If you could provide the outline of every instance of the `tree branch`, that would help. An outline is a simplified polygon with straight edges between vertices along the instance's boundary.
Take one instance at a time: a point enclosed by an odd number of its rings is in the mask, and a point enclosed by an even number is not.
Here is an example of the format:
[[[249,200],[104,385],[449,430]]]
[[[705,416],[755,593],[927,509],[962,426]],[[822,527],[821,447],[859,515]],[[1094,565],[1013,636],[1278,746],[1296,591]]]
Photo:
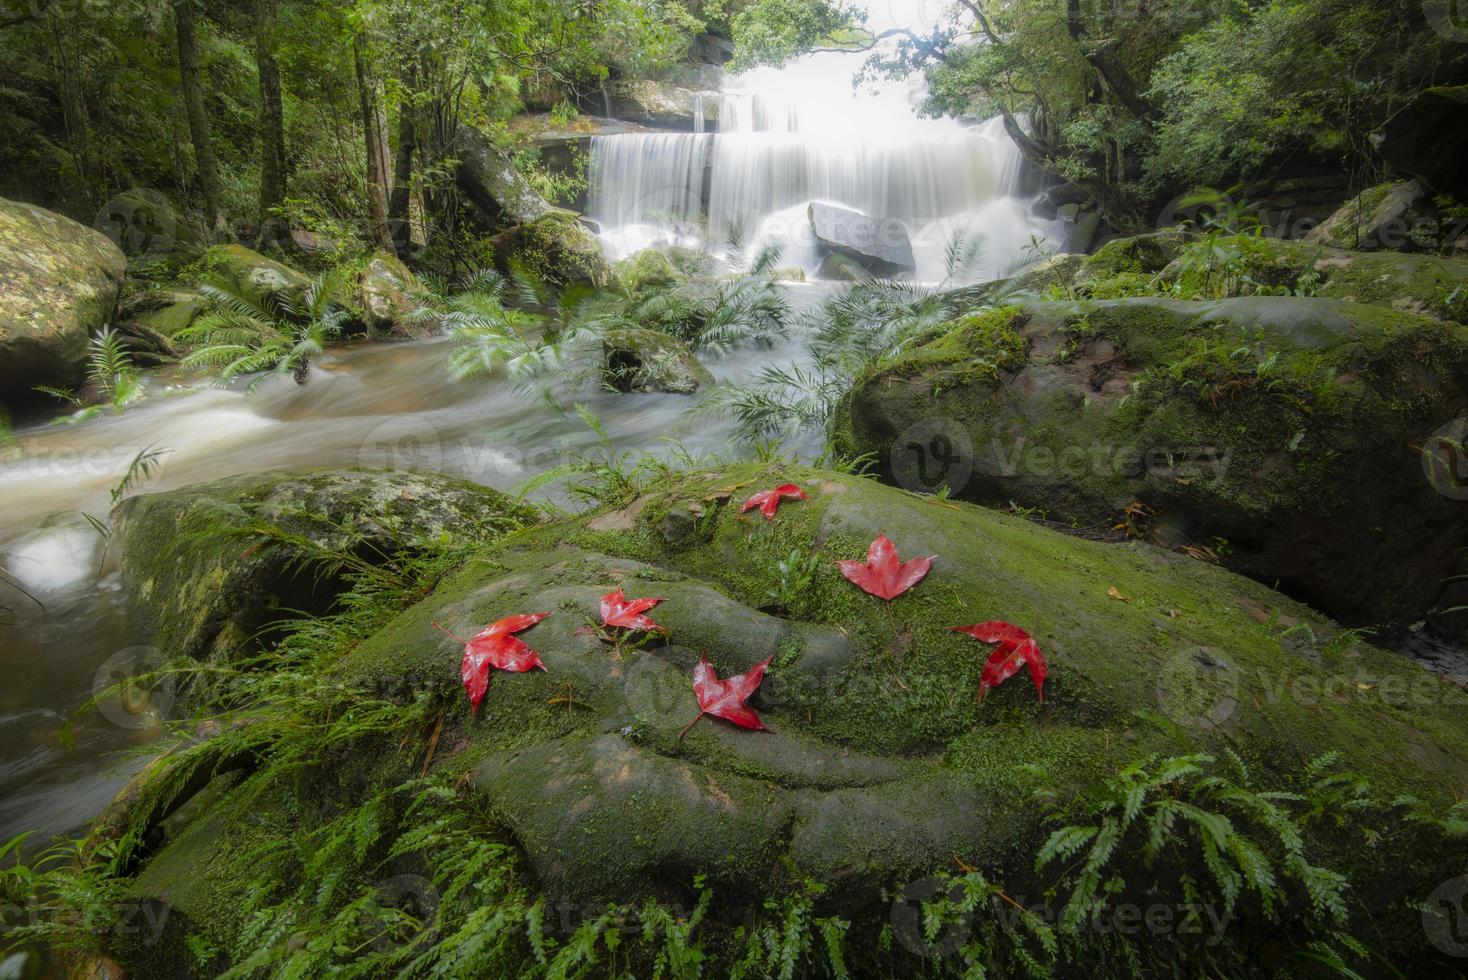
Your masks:
[[[1090,40],[1082,20],[1079,0],[1067,0],[1067,29],[1085,59],[1097,73],[1107,89],[1118,98],[1128,111],[1139,120],[1152,119],[1156,111],[1140,94],[1133,78],[1113,49],[1109,41],[1095,46]]]

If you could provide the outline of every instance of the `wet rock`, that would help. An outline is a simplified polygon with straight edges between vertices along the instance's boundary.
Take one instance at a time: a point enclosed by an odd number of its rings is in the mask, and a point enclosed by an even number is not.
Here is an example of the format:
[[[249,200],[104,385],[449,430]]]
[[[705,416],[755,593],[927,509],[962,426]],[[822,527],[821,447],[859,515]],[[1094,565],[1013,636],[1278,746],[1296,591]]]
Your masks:
[[[712,377],[686,345],[673,336],[655,331],[638,329],[609,330],[603,335],[602,374],[604,382],[616,390],[624,392],[659,392],[691,394],[701,386],[712,383]]]
[[[614,281],[614,274],[596,237],[569,212],[554,211],[530,223],[514,226],[491,238],[497,267],[508,274],[512,263],[517,263],[530,273],[558,286],[582,284],[604,289]]]
[[[433,331],[431,325],[414,325],[407,316],[419,306],[410,293],[417,287],[417,282],[411,271],[396,257],[380,251],[371,257],[367,264],[356,276],[355,299],[368,326],[380,330],[397,330],[410,336]]]
[[[915,270],[915,263],[906,226],[898,220],[876,218],[851,210],[813,201],[806,210],[815,237],[820,245],[831,252],[853,259],[876,276],[890,276]]]
[[[210,247],[203,255],[202,264],[208,272],[208,276],[231,291],[253,296],[298,294],[310,284],[311,280],[308,276],[286,265],[239,244],[223,244]]]
[[[1033,854],[1054,826],[1036,817],[1034,773],[1067,802],[1119,767],[1192,752],[1238,753],[1256,786],[1290,785],[1303,761],[1333,749],[1384,798],[1408,792],[1445,807],[1468,776],[1468,739],[1460,722],[1468,695],[1397,656],[1343,641],[1328,667],[1315,646],[1342,637],[1336,625],[1261,584],[1139,543],[1117,547],[1067,536],[977,507],[921,497],[865,479],[805,469],[749,465],[680,475],[629,506],[538,525],[494,543],[376,633],[323,667],[330,680],[380,691],[400,684],[445,706],[431,771],[492,843],[508,842],[521,857],[513,887],[581,907],[683,895],[698,875],[729,910],[756,908],[797,881],[813,881],[842,916],[888,922],[894,892],[919,879],[954,871],[956,858],[1033,895]],[[139,901],[167,895],[177,920],[230,940],[253,925],[236,856],[346,812],[394,780],[420,778],[420,753],[392,751],[389,743],[347,744],[300,776],[218,800],[145,862],[128,893]],[[776,583],[771,559],[790,550],[858,556],[881,529],[906,553],[939,556],[925,582],[887,607],[856,590],[825,560],[809,586],[804,619],[778,619],[754,609]],[[1369,912],[1385,914],[1400,894],[1422,895],[1441,880],[1444,856],[1461,848],[1390,835],[1375,844],[1310,821],[1304,846],[1316,865],[1366,868],[1385,887],[1360,891]],[[548,671],[498,675],[478,715],[471,716],[458,673],[460,647],[431,624],[461,632],[531,608],[552,613],[523,637],[544,659]],[[1034,617],[1051,666],[1044,706],[1021,678],[974,699],[984,652],[949,627],[981,617]],[[678,737],[696,711],[689,671],[704,653],[724,676],[774,657],[753,704],[773,731],[752,733],[706,717]],[[653,614],[670,632],[643,644],[607,643],[582,627],[596,618],[598,598],[610,589],[664,598]],[[790,479],[810,493],[771,524],[739,513],[737,491]],[[1346,699],[1279,697],[1278,687],[1322,686],[1341,674],[1373,679]],[[657,532],[666,514],[693,503],[706,509],[697,534],[669,539]],[[1239,685],[1220,700],[1187,672],[1205,661]],[[161,972],[191,955],[182,943],[135,952]],[[1386,689],[1422,691],[1409,712],[1384,700]],[[1282,642],[1278,622],[1307,627],[1313,640]]]
[[[112,319],[126,268],[126,257],[104,235],[59,214],[31,205],[0,199],[0,399],[28,397],[33,385],[71,386],[84,371],[89,336]]]

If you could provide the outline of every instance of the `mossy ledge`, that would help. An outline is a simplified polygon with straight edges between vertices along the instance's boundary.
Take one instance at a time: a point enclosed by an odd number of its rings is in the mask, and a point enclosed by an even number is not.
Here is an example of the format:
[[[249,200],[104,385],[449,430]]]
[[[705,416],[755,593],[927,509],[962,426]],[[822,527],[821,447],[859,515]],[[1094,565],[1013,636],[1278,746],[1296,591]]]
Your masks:
[[[885,477],[908,486],[927,480],[965,499],[1002,506],[1012,503],[1079,526],[1118,525],[1134,501],[1156,513],[1138,532],[1168,546],[1190,545],[1215,550],[1229,567],[1296,594],[1351,625],[1401,627],[1461,601],[1449,580],[1459,572],[1468,531],[1452,497],[1440,492],[1425,475],[1421,449],[1434,432],[1468,413],[1468,328],[1454,322],[1335,299],[1268,296],[1198,302],[1153,298],[1027,303],[963,317],[860,376],[837,412],[833,436],[845,454],[875,453]],[[932,459],[934,474],[909,474],[914,445]],[[950,445],[946,455],[924,443],[940,436]]]

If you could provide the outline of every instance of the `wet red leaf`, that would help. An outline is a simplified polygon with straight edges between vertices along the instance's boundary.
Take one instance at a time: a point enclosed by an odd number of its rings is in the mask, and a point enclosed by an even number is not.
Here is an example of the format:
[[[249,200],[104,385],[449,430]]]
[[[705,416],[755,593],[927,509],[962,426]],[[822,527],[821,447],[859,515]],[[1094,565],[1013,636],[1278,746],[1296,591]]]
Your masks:
[[[534,669],[547,670],[538,654],[513,634],[523,631],[545,619],[550,613],[538,613],[508,616],[495,622],[465,641],[435,622],[435,627],[464,645],[461,676],[473,709],[477,709],[488,690],[492,668],[507,672],[526,672]]]
[[[986,644],[996,644],[980,674],[980,696],[1017,673],[1022,665],[1027,666],[1040,701],[1044,700],[1043,686],[1048,670],[1044,655],[1030,634],[1022,628],[1003,621],[988,621],[974,625],[953,627],[954,631],[965,633]]]
[[[661,598],[640,598],[628,600],[624,595],[622,590],[618,588],[600,598],[600,613],[605,627],[619,627],[631,630],[638,630],[667,633],[667,629],[643,614],[665,600]]]
[[[806,494],[794,483],[785,483],[773,489],[757,492],[745,501],[741,508],[741,514],[757,507],[768,521],[774,519],[782,497],[798,500],[808,500]]]
[[[694,668],[692,686],[701,711],[678,735],[679,740],[705,714],[725,719],[740,727],[757,730],[769,731],[753,709],[744,704],[759,686],[772,657],[757,663],[745,673],[721,680],[705,654]]]
[[[838,561],[842,575],[868,593],[889,601],[905,592],[924,578],[931,568],[933,557],[918,557],[899,563],[896,547],[884,534],[879,534],[869,547],[867,561],[847,560]]]

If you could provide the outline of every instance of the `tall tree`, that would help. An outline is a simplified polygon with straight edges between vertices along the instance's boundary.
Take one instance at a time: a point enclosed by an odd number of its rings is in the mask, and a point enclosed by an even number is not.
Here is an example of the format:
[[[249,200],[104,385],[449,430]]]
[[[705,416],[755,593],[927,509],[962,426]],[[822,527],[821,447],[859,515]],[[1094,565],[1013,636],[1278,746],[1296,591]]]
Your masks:
[[[373,227],[373,237],[379,246],[390,250],[394,248],[389,216],[389,188],[392,182],[392,169],[390,161],[385,119],[381,107],[381,88],[374,73],[370,70],[363,33],[359,32],[353,36],[353,49],[366,149],[369,211]]]
[[[259,121],[259,139],[261,159],[260,238],[262,242],[272,242],[278,222],[272,212],[285,201],[286,177],[282,100],[279,65],[275,54],[277,13],[276,0],[255,0],[256,51],[260,98]]]
[[[217,228],[221,215],[221,191],[214,152],[211,144],[210,125],[204,102],[196,41],[195,0],[175,0],[174,9],[181,86],[200,185],[203,196],[207,223],[211,231]]]

